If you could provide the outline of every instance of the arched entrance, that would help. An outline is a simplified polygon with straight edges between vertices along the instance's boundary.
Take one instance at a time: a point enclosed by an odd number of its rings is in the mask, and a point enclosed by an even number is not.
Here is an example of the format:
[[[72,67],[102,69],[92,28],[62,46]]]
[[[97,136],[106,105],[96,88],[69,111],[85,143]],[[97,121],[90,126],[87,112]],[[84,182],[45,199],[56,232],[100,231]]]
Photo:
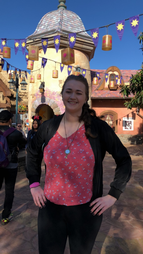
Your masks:
[[[109,110],[107,111],[103,111],[101,114],[101,116],[102,120],[106,121],[109,126],[116,132],[118,131],[118,115],[115,111]]]
[[[48,105],[44,104],[40,104],[36,109],[36,114],[37,114],[42,117],[42,122],[43,122],[50,119],[54,116],[54,112],[52,108]]]

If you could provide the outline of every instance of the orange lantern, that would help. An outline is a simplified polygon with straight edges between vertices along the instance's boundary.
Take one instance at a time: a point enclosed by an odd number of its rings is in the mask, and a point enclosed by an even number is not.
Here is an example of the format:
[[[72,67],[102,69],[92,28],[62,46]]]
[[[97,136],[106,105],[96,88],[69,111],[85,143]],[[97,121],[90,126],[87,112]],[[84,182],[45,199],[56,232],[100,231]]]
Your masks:
[[[37,80],[41,80],[41,74],[39,74],[41,73],[37,74]]]
[[[52,78],[58,78],[58,69],[57,71],[56,69],[52,71]]]
[[[30,83],[34,83],[35,81],[35,77],[32,75],[30,75]]]
[[[98,85],[98,79],[99,78],[95,77],[93,79],[93,85]]]
[[[9,47],[5,46],[4,48],[3,46],[3,57],[6,58],[10,58],[11,56],[11,49]]]
[[[28,60],[27,63],[27,69],[32,70],[33,70],[34,62],[32,60]]]
[[[73,64],[75,62],[74,51],[74,50],[68,47],[68,48],[63,49],[62,51],[61,49],[61,54],[62,64],[69,65],[69,64]]]
[[[102,50],[107,51],[111,50],[112,48],[112,36],[110,35],[104,35],[102,38]]]
[[[28,58],[29,60],[38,61],[39,59],[39,50],[38,46],[29,45],[28,52]]]

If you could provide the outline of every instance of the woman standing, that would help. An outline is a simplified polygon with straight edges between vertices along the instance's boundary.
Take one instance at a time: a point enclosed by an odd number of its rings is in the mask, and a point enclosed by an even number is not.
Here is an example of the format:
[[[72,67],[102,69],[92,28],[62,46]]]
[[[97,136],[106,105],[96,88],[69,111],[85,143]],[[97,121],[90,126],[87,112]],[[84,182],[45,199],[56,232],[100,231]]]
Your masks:
[[[123,191],[127,182],[128,182],[131,174],[131,159],[126,149],[122,144],[112,129],[103,121],[96,117],[94,110],[90,109],[87,102],[89,98],[89,89],[87,81],[82,75],[77,76],[71,75],[66,80],[63,86],[62,93],[62,97],[65,107],[65,113],[59,116],[55,116],[50,120],[44,122],[40,127],[36,135],[28,148],[28,167],[27,176],[30,182],[30,187],[35,205],[40,207],[39,211],[38,220],[39,254],[63,254],[68,236],[71,254],[90,254],[92,250],[96,237],[101,225],[103,212],[113,205]],[[115,171],[115,175],[114,179],[110,185],[110,189],[106,196],[102,197],[103,186],[102,177],[103,173],[102,162],[107,150],[112,155],[117,165]],[[37,163],[37,159],[43,143],[45,143],[44,153],[43,153],[46,166],[46,173],[44,191],[40,186],[40,169]]]
[[[37,131],[40,126],[40,122],[42,118],[41,116],[34,116],[32,117],[33,121],[32,126],[32,130],[29,130],[28,134],[27,135],[27,143],[31,142],[30,141],[35,135]]]

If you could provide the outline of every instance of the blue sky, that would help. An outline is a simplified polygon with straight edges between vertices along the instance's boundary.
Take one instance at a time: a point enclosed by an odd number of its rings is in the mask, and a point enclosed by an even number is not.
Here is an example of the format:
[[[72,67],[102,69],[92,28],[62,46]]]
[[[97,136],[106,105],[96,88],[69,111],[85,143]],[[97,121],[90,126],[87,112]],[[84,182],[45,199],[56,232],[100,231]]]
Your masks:
[[[1,11],[0,38],[15,39],[19,39],[26,38],[34,32],[41,18],[47,13],[51,11],[56,10],[59,3],[58,0],[27,0],[21,1],[17,0],[9,1],[1,1]],[[143,16],[140,16],[139,30],[137,36],[134,35],[130,27],[129,20],[125,22],[125,28],[122,40],[120,41],[116,32],[115,24],[108,28],[108,33],[112,35],[113,46],[111,51],[102,51],[102,36],[106,34],[106,28],[99,29],[99,40],[94,57],[91,61],[90,64],[91,69],[106,69],[109,67],[114,65],[121,69],[140,69],[143,61],[143,57],[139,42],[137,38],[140,32],[143,31]],[[92,0],[66,0],[67,9],[73,11],[81,18],[86,30],[107,25],[143,13],[143,0],[122,0],[118,1],[112,0],[109,1],[105,0],[100,1]],[[18,51],[16,56],[14,52],[14,49],[12,49],[11,59],[6,59],[9,63],[19,69],[26,70],[26,63],[25,58],[21,51]],[[14,47],[14,40],[8,41],[8,46]]]

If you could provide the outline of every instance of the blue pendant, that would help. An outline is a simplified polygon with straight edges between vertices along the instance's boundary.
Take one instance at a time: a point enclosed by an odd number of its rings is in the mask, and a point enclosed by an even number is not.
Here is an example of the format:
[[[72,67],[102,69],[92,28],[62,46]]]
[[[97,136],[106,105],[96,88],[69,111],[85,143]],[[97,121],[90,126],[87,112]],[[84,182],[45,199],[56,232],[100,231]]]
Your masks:
[[[68,149],[66,149],[65,152],[66,155],[70,154],[70,150]]]

